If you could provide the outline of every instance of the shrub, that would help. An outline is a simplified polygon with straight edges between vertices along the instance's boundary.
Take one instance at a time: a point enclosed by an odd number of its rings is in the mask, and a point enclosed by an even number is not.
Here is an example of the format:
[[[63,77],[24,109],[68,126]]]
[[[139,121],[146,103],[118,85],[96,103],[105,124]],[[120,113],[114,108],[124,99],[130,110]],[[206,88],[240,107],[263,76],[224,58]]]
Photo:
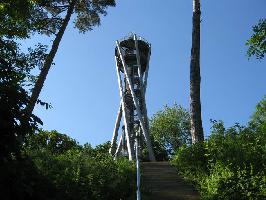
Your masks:
[[[209,200],[261,200],[266,199],[266,112],[266,97],[257,105],[257,110],[253,116],[247,127],[241,126],[237,124],[225,130],[223,123],[220,121],[214,121],[212,133],[208,140],[188,146],[182,146],[176,153],[172,162],[174,166],[178,169],[179,173],[187,179],[195,184],[201,194],[202,199]]]
[[[54,195],[53,199],[60,199],[71,200],[77,199],[84,200],[91,199],[89,200],[127,199],[135,194],[135,168],[134,164],[124,159],[114,161],[112,157],[109,155],[108,150],[110,143],[106,143],[93,148],[87,144],[83,146],[79,145],[72,139],[53,130],[52,132],[41,132],[40,138],[38,134],[34,136],[33,141],[37,141],[43,146],[30,145],[25,148],[25,152],[31,157],[39,172],[51,182],[59,192]],[[59,151],[63,148],[64,146],[64,151]],[[30,140],[27,144],[31,144]],[[41,140],[36,140],[38,138]]]
[[[174,153],[178,148],[184,144],[191,144],[190,123],[190,116],[188,111],[182,107],[175,104],[171,107],[165,105],[164,108],[153,115],[150,121],[150,132],[155,154],[156,160],[168,160]]]

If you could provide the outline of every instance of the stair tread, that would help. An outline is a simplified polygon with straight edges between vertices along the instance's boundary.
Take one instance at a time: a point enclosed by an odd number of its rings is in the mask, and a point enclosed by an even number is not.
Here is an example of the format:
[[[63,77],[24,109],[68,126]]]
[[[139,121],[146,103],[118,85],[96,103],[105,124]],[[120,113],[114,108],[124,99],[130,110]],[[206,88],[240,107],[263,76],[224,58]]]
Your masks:
[[[178,174],[174,167],[173,167],[167,162],[141,162],[141,173],[142,171],[141,180],[141,184],[147,189],[151,192],[150,196],[152,200],[190,200],[199,200],[200,198],[198,193],[195,188],[191,185],[185,182]]]

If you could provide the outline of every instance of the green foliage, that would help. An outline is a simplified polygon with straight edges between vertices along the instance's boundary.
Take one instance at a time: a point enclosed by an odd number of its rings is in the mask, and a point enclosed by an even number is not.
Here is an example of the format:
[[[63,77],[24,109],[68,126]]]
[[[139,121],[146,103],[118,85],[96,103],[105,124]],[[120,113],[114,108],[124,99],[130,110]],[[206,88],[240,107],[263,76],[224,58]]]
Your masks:
[[[38,18],[33,9],[33,5],[30,0],[2,0],[0,4],[0,37],[4,36],[10,38],[15,38],[13,37],[21,38],[25,38],[29,37],[29,33],[34,29],[36,28],[36,21]]]
[[[0,139],[0,160],[10,160],[13,154],[14,157],[19,157],[21,145],[24,141],[26,134],[32,134],[37,129],[37,125],[42,123],[40,119],[34,115],[31,114],[27,120],[25,120],[25,115],[24,110],[29,101],[29,90],[34,83],[35,77],[32,73],[33,70],[41,66],[43,61],[46,56],[46,47],[39,44],[35,49],[28,49],[28,52],[21,52],[19,45],[14,39],[4,39],[0,37],[0,109],[0,130],[3,135]]]
[[[223,185],[230,182],[228,179],[230,179],[233,175],[233,174],[230,169],[219,162],[217,162],[211,169],[209,173],[210,173],[210,176],[203,176],[199,178],[199,182],[201,191],[205,196],[203,197],[206,199],[223,199],[227,197],[225,194],[221,195],[221,193],[228,193],[228,188],[222,188]],[[232,189],[234,188],[230,188],[230,190]]]
[[[266,121],[266,111],[265,113],[266,97],[257,105],[257,110],[254,114],[250,122],[248,127],[244,127],[237,124],[235,126],[225,129],[222,122],[213,121],[213,126],[212,133],[209,139],[200,144],[196,144],[189,146],[180,148],[176,154],[172,162],[183,176],[194,183],[195,183],[203,199],[214,200],[240,200],[244,199],[253,200],[259,200],[266,199],[266,133],[265,129]]]
[[[257,59],[263,59],[266,52],[266,19],[261,19],[258,24],[253,27],[253,31],[254,33],[251,37],[246,43],[249,47],[247,54],[249,58],[252,56],[256,56]]]
[[[21,51],[19,43],[12,39],[2,39],[0,36],[0,57],[2,61],[6,63],[6,68],[2,64],[1,71],[1,81],[5,81],[5,85],[17,84],[26,89],[33,85],[35,81],[35,77],[32,73],[32,70],[36,70],[40,68],[43,64],[43,62],[46,57],[46,53],[47,47],[44,45],[39,44],[34,47],[36,48],[29,48],[27,52],[25,51],[23,52]]]
[[[12,199],[21,200],[37,200],[35,199],[41,200],[52,199],[54,194],[58,193],[58,192],[52,183],[45,177],[41,174],[32,161],[28,158],[23,158],[14,160],[4,163],[0,165],[0,174],[1,178],[0,180],[1,200],[8,200]]]
[[[82,33],[87,30],[91,30],[93,26],[100,24],[100,15],[106,15],[106,10],[108,6],[115,6],[114,0],[94,1],[85,1],[51,0],[47,1],[37,0],[5,0],[0,2],[0,49],[1,67],[0,71],[1,85],[1,97],[0,101],[1,107],[0,114],[1,132],[5,133],[1,140],[1,160],[8,156],[10,159],[12,153],[18,154],[20,147],[23,142],[26,135],[34,132],[37,127],[37,123],[41,123],[40,119],[30,113],[24,113],[26,107],[29,103],[29,92],[35,83],[36,76],[32,75],[32,70],[41,69],[47,57],[46,50],[47,47],[40,44],[34,49],[29,48],[28,53],[22,52],[19,47],[19,39],[29,38],[34,33],[42,33],[48,35],[55,34],[61,28],[65,14],[71,4],[75,6],[76,18],[76,26]],[[49,109],[50,105],[36,98],[38,103]]]
[[[44,149],[52,153],[53,154],[60,154],[72,149],[80,149],[81,147],[77,142],[68,136],[67,135],[58,133],[55,129],[51,131],[41,131],[37,134],[35,134],[29,137],[27,142],[26,149],[29,150],[41,151]]]
[[[230,199],[240,200],[244,199],[255,200],[261,200],[266,198],[266,186],[265,188],[266,180],[266,176],[265,171],[262,170],[258,172],[255,172],[252,165],[246,167],[240,167],[239,166],[237,170],[233,170],[229,165],[225,165],[221,163],[216,162],[214,166],[212,167],[209,175],[202,176],[202,179],[198,181],[199,186],[203,199],[232,200]]]
[[[264,98],[258,103],[256,107],[256,111],[253,115],[250,122],[249,121],[249,126],[256,130],[257,131],[262,133],[262,134],[266,132],[266,96],[264,96]]]
[[[53,185],[57,192],[53,197],[55,199],[85,199],[96,200],[104,199],[127,199],[135,193],[135,168],[134,164],[124,159],[116,160],[115,162],[108,152],[110,142],[99,145],[94,148],[87,144],[81,146],[74,140],[63,134],[61,134],[56,131],[42,131],[28,139],[30,140],[25,146],[25,152],[32,160],[42,176],[46,177]]]
[[[115,0],[104,0],[98,1],[85,0],[81,1],[78,1],[75,6],[75,10],[76,16],[74,23],[76,28],[78,28],[79,31],[83,33],[89,30],[91,30],[95,26],[99,26],[100,24],[100,15],[107,15],[107,14],[106,10],[108,6],[115,6]]]
[[[164,109],[156,113],[152,118],[150,122],[150,130],[151,136],[154,141],[157,150],[166,150],[168,155],[172,155],[176,151],[177,151],[180,146],[184,144],[191,144],[190,125],[190,116],[187,110],[175,104],[171,107],[165,106]]]
[[[63,22],[65,12],[69,8],[71,3],[75,1],[75,9],[74,11],[76,15],[74,23],[76,28],[77,28],[82,32],[86,32],[87,30],[91,30],[93,26],[100,25],[100,15],[107,15],[106,8],[109,6],[115,6],[115,1],[113,0],[94,1],[88,0],[77,1],[61,0],[51,0],[47,1],[39,0],[3,0],[0,4],[0,37],[5,36],[9,38],[26,38],[30,37],[32,33],[36,32],[48,35],[56,34]]]
[[[74,4],[74,10],[75,16],[74,21],[74,25],[80,32],[84,33],[90,30],[95,26],[100,26],[100,16],[103,15],[105,16],[107,14],[106,9],[110,6],[115,6],[115,0],[103,0],[99,1],[85,0],[80,1],[74,0],[71,1],[67,0],[50,0],[48,1],[36,0],[32,7],[40,12],[37,16],[41,16],[37,22],[37,30],[41,33],[48,35],[52,35],[56,34],[61,27],[63,23],[65,16],[66,11]]]
[[[151,136],[152,145],[155,157],[157,161],[164,161],[169,160],[169,156],[167,151],[166,150],[158,141],[154,140],[154,138],[155,137]],[[142,152],[143,157],[143,161],[150,161],[149,158],[149,156],[147,148],[144,148]]]
[[[190,181],[194,183],[201,177],[201,175],[205,173],[207,169],[206,163],[206,159],[204,155],[205,150],[204,145],[203,143],[199,142],[198,142],[193,145],[189,146],[184,145],[179,148],[175,156],[174,156],[172,161],[173,165],[181,171],[183,176]]]
[[[50,36],[56,34],[62,27],[67,11],[74,7],[75,19],[75,26],[81,32],[85,32],[100,24],[100,15],[107,15],[106,9],[110,6],[115,6],[115,0],[96,1],[86,0],[79,1],[75,0],[50,0],[46,1],[40,0],[5,0],[0,2],[0,109],[0,130],[1,134],[0,143],[0,183],[1,199],[71,199],[126,199],[134,193],[135,168],[133,164],[126,160],[120,160],[114,161],[107,152],[108,143],[93,148],[89,145],[80,146],[76,141],[63,134],[53,131],[49,132],[44,131],[34,134],[41,122],[39,118],[29,113],[25,113],[25,108],[29,103],[29,94],[36,79],[32,71],[38,69],[43,69],[44,61],[47,60],[46,46],[38,44],[35,49],[22,52],[19,47],[20,39],[30,38],[35,32]],[[49,109],[50,105],[38,99],[37,102]],[[22,155],[20,149],[24,144]],[[58,48],[50,50],[53,52]]]

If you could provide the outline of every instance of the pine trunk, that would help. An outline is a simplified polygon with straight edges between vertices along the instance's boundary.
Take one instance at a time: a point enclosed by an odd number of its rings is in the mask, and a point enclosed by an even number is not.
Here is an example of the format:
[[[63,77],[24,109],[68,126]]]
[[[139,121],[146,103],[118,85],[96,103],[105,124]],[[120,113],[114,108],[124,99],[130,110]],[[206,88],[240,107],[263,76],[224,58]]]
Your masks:
[[[64,33],[68,24],[72,14],[75,6],[76,0],[73,0],[70,4],[66,15],[61,27],[56,35],[56,36],[53,42],[52,47],[48,55],[47,56],[40,73],[33,89],[31,97],[28,105],[25,110],[26,115],[29,116],[31,115],[38,99],[43,86],[46,78],[53,62],[53,60],[55,56]]]
[[[202,126],[201,111],[200,90],[200,84],[201,80],[200,71],[200,18],[201,14],[200,7],[200,0],[193,0],[193,18],[192,39],[191,59],[190,68],[190,105],[191,123],[191,127],[192,143],[205,140],[204,139],[203,130]]]

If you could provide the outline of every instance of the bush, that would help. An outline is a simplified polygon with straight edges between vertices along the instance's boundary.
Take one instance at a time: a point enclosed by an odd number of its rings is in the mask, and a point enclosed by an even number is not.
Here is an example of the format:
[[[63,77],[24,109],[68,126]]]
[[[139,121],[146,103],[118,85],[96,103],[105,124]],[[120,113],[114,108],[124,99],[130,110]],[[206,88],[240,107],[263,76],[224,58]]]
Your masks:
[[[191,144],[190,123],[190,116],[188,111],[182,107],[174,103],[173,107],[166,106],[161,110],[154,114],[150,121],[150,132],[153,145],[156,159],[159,160],[167,160],[176,152],[178,148],[184,144]]]
[[[106,143],[93,148],[87,144],[83,146],[77,144],[77,142],[66,136],[55,131],[49,132],[46,131],[36,135],[29,140],[28,144],[32,144],[33,140],[35,145],[30,145],[25,147],[25,152],[31,157],[39,172],[53,184],[58,192],[54,195],[53,199],[60,199],[71,200],[77,199],[84,200],[91,199],[89,200],[123,199],[127,199],[135,194],[135,168],[134,164],[124,159],[114,161],[108,152],[110,143]],[[38,141],[41,145],[37,145],[36,141]]]
[[[175,165],[181,175],[196,185],[203,199],[210,200],[261,200],[266,199],[266,112],[266,97],[257,105],[257,110],[246,128],[237,124],[225,130],[223,123],[220,121],[214,121],[211,137],[202,143],[197,143],[190,146],[184,146],[178,150],[172,161],[173,165]]]
[[[33,200],[37,199],[41,200],[52,199],[54,195],[58,193],[58,192],[50,180],[46,177],[41,174],[32,161],[29,158],[25,157],[19,160],[15,160],[7,162],[0,166],[0,178],[1,176],[0,182],[1,200],[8,200],[12,199],[21,200]]]
[[[186,179],[194,183],[196,183],[198,179],[202,178],[202,174],[206,173],[207,169],[206,163],[206,159],[204,155],[204,151],[205,151],[203,143],[197,143],[189,147],[184,145],[182,147],[181,146],[174,157],[172,161],[172,163],[182,174]]]

